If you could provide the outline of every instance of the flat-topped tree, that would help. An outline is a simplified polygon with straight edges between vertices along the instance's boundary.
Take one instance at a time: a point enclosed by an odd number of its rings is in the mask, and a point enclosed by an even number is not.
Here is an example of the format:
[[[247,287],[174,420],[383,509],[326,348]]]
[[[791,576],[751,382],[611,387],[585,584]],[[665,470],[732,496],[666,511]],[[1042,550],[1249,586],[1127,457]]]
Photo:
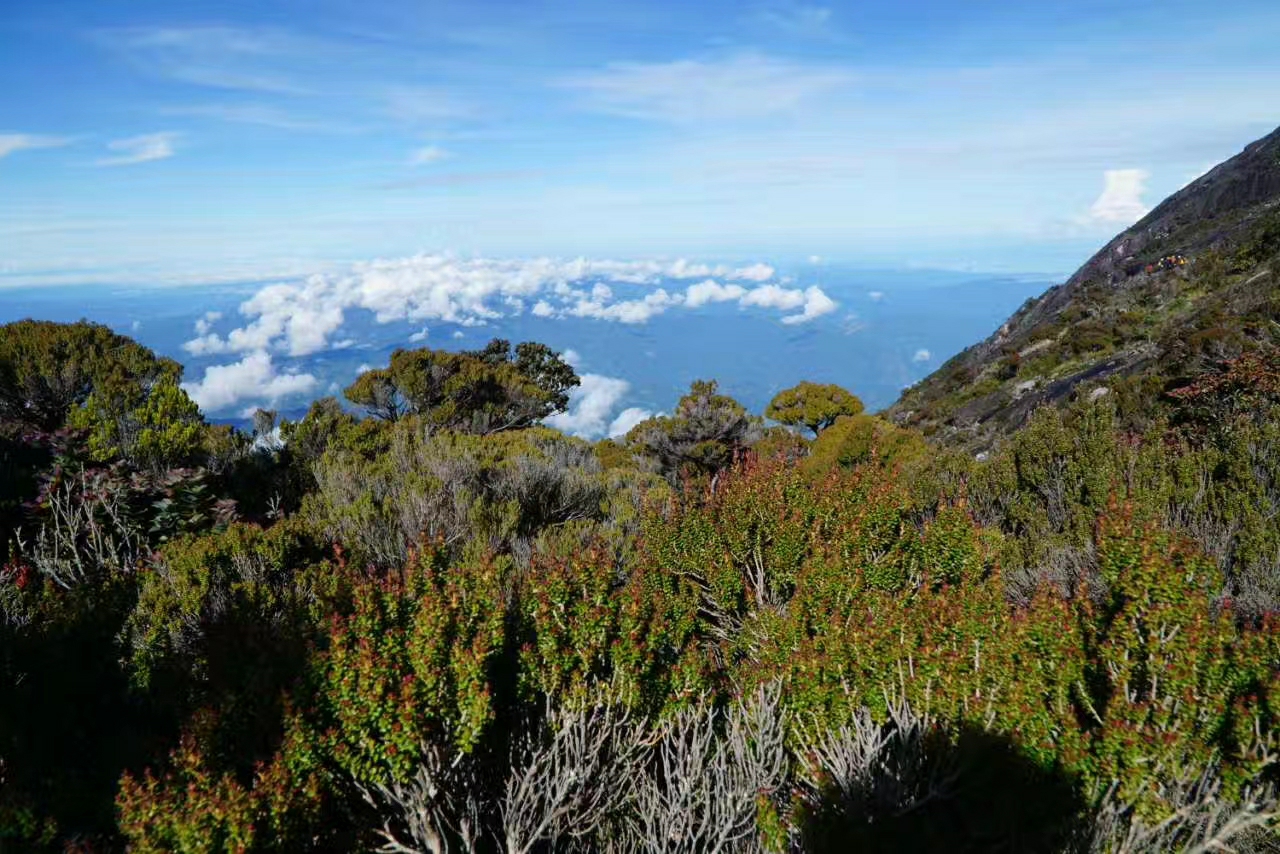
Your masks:
[[[788,426],[802,426],[810,430],[816,436],[842,416],[860,415],[864,408],[862,401],[850,392],[834,384],[820,384],[804,381],[777,394],[765,410],[766,417]]]
[[[388,367],[367,371],[343,392],[347,398],[378,418],[393,421],[406,414],[415,414],[439,426],[481,434],[528,427],[568,406],[568,390],[580,382],[572,368],[547,346],[529,341],[517,346],[513,355],[508,341],[494,338],[483,350],[454,353],[426,348],[394,351]]]

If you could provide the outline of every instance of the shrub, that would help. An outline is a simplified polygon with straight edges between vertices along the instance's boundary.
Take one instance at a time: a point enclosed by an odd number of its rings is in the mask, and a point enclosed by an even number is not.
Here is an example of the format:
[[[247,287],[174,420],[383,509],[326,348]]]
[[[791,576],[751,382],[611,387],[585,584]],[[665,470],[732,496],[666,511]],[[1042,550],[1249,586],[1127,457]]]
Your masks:
[[[532,541],[545,530],[579,521],[604,521],[613,509],[636,500],[630,489],[610,490],[608,486],[629,481],[604,474],[589,445],[542,427],[481,437],[430,431],[409,417],[395,424],[388,453],[372,462],[354,454],[331,449],[316,468],[318,491],[307,500],[304,512],[325,536],[348,545],[357,560],[388,568],[402,562],[419,536],[442,537],[448,545],[472,544],[478,548],[514,554],[527,561]]]
[[[122,778],[117,802],[120,832],[129,843],[129,850],[143,854],[174,852],[178,854],[242,854],[325,849],[324,840],[337,834],[323,822],[323,794],[321,778],[313,769],[299,768],[286,757],[306,752],[300,742],[289,743],[269,761],[257,764],[247,782],[234,775],[209,768],[199,732],[211,723],[208,715],[202,715],[170,756],[167,769],[158,776],[148,769],[140,778],[128,773]]]

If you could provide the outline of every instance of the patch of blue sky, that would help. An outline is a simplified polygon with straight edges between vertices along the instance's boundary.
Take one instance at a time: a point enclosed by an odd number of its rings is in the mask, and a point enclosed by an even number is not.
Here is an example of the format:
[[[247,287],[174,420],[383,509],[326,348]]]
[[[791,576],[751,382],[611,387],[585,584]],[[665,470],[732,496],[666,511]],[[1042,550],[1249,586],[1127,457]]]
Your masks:
[[[1127,219],[1276,123],[1275,93],[1280,90],[1280,8],[1263,1],[1013,2],[708,3],[316,2],[72,2],[16,5],[0,20],[0,253],[10,277],[75,266],[141,271],[161,281],[275,272],[318,264],[447,250],[488,254],[774,256],[815,254],[849,260],[1001,266],[1013,244],[1036,270],[1033,246],[1050,255],[1086,254]],[[1097,208],[1109,172],[1125,173],[1118,204]]]

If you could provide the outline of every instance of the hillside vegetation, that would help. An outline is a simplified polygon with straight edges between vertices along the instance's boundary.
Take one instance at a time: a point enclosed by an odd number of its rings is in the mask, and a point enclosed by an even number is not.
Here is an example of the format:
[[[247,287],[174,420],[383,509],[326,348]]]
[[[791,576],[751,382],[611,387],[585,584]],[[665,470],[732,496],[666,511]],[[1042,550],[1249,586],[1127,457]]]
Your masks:
[[[926,431],[868,414],[849,390],[804,382],[779,394],[761,417],[700,380],[671,412],[592,445],[540,425],[579,381],[560,355],[539,344],[495,341],[481,351],[404,350],[355,381],[340,400],[320,399],[296,422],[260,410],[251,433],[208,424],[180,386],[181,367],[98,325],[20,321],[0,328],[0,850],[182,852],[1144,852],[1275,851],[1280,801],[1280,363],[1275,345],[1275,210],[1250,194],[1276,191],[1263,181],[1208,207],[1162,204],[1133,239],[1011,319],[1001,341],[1054,341],[1014,364],[1014,376],[921,384],[891,414]],[[1066,380],[1114,360],[1107,393],[1000,399],[1037,358],[1060,356],[1091,319],[1109,324],[1122,306],[1149,305],[1151,333],[1105,332],[1098,347],[1034,370]],[[1212,213],[1202,244],[1171,245],[1144,228],[1189,234]],[[955,414],[994,394],[1003,403],[966,427]],[[946,370],[980,364],[1003,344],[985,342]],[[1189,258],[1146,273],[1147,254]],[[1158,370],[1142,352],[1186,353]],[[1199,317],[1212,335],[1172,334]]]
[[[887,413],[896,423],[913,426],[942,441],[977,452],[987,450],[1024,424],[1039,405],[1060,405],[1078,397],[1117,394],[1127,422],[1143,427],[1152,414],[1169,411],[1169,395],[1206,371],[1225,368],[1232,359],[1250,353],[1270,359],[1280,340],[1280,129],[1187,185],[1105,246],[1065,283],[1028,302],[989,338],[965,350],[908,391]]]

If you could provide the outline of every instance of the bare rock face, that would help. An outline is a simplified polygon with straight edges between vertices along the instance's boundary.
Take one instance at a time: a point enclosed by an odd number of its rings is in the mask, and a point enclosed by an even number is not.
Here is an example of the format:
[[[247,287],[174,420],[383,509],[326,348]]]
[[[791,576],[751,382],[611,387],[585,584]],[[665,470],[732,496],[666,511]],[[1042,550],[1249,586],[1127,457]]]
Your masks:
[[[885,414],[899,423],[914,425],[941,439],[982,450],[1021,425],[1037,406],[1058,404],[1072,398],[1083,381],[1091,390],[1114,378],[1159,373],[1164,362],[1185,356],[1179,346],[1204,331],[1206,315],[1216,310],[1219,325],[1274,310],[1280,257],[1270,256],[1280,230],[1280,132],[1279,128],[1173,194],[1132,227],[1113,238],[1064,283],[1027,302],[989,338],[970,347],[910,389]],[[1230,340],[1222,349],[1227,355],[1234,344]]]

